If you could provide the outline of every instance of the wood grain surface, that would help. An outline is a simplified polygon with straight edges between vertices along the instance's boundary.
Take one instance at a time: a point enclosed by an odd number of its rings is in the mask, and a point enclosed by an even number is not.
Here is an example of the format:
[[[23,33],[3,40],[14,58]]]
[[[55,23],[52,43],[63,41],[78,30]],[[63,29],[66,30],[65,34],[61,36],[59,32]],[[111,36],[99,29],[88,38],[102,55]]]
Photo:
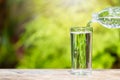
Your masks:
[[[81,76],[83,75],[73,75],[70,73],[70,69],[0,69],[0,80],[120,80],[120,69],[111,69],[105,70],[107,69],[103,70],[93,70],[91,75]]]

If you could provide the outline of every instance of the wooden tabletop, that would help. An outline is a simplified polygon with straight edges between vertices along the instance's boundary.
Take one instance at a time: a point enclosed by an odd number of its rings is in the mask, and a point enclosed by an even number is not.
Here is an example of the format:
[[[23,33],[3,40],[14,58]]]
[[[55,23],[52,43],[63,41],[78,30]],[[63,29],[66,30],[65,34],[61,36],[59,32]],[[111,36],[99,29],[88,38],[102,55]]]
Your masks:
[[[76,75],[72,75],[70,72],[70,69],[21,69],[23,70],[19,69],[0,69],[0,80],[120,80],[120,69],[116,69],[102,70],[93,70],[91,75],[87,76]]]

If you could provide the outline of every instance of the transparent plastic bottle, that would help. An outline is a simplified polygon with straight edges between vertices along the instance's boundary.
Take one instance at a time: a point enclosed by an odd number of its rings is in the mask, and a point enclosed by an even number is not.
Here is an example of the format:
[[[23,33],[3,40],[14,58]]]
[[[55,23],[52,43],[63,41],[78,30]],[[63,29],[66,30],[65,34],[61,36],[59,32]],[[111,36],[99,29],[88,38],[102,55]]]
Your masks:
[[[112,7],[110,8],[106,8],[99,12],[95,14],[93,14],[92,19],[93,20],[89,23],[88,24],[92,23],[93,22],[97,22],[104,26],[104,27],[111,28],[120,28],[120,7]]]

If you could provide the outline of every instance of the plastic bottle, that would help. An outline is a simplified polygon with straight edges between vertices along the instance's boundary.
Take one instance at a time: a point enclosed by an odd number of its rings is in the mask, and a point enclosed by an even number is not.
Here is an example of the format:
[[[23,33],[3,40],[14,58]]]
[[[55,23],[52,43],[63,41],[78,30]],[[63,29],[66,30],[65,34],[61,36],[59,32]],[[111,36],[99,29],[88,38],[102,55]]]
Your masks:
[[[111,28],[120,28],[120,7],[110,7],[112,8],[108,8],[104,9],[101,11],[95,14],[93,14],[91,24],[93,22],[97,22],[104,26],[104,27]],[[88,24],[90,24],[89,22]]]

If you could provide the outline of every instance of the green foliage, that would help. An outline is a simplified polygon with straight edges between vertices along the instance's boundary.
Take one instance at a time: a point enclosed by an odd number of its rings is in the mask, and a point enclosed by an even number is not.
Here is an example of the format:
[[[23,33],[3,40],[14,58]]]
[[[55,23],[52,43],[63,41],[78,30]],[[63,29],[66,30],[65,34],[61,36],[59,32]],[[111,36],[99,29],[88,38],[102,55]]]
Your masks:
[[[118,60],[116,59],[119,59],[120,58],[119,51],[120,51],[119,44],[120,44],[119,37],[119,33],[118,35],[119,31],[116,29],[110,29],[102,28],[101,26],[99,27],[98,28],[100,33],[96,32],[94,32],[93,39],[94,40],[93,43],[93,68],[108,68],[112,67],[114,62]]]
[[[11,68],[16,66],[13,65],[15,65],[17,61],[17,57],[15,53],[14,49],[10,42],[9,43],[8,35],[4,34],[6,35],[2,36],[0,43],[0,67],[4,68],[2,67],[7,68]]]
[[[104,8],[112,6],[119,5],[119,0],[105,0],[107,1],[102,0],[98,1],[96,0],[92,0],[89,2],[84,0],[79,3],[75,0],[74,4],[71,4],[70,0],[55,0],[51,1],[47,0],[38,0],[40,1],[31,0],[27,1],[23,0],[8,0],[8,5],[9,11],[8,15],[9,15],[7,22],[6,21],[7,27],[2,31],[3,35],[1,36],[0,34],[0,65],[4,64],[4,63],[8,64],[9,63],[13,65],[17,62],[19,64],[15,67],[18,68],[69,68],[71,67],[71,63],[70,56],[71,58],[70,47],[70,30],[69,32],[70,27],[75,26],[85,26],[86,24],[91,18],[92,13],[95,12],[99,11]],[[120,38],[118,34],[120,34],[118,30],[113,29],[111,30],[103,27],[99,25],[96,24],[91,26],[94,28],[93,37],[93,51],[92,58],[93,68],[118,68],[117,64],[120,64],[119,60],[120,58]],[[21,27],[24,31],[26,31],[21,34],[19,34],[19,38],[17,42],[13,43],[10,41],[11,37],[15,34],[18,35],[18,32],[21,31]],[[24,51],[19,53],[18,49],[22,47]],[[93,3],[97,5],[94,7]],[[116,64],[117,60],[119,62]]]
[[[79,11],[78,6],[69,6],[69,8],[64,8],[64,4],[62,7],[56,7],[57,1],[55,4],[49,3],[50,4],[43,8],[41,6],[42,10],[40,16],[36,16],[38,17],[34,20],[25,25],[26,27],[26,31],[23,35],[21,39],[22,40],[20,44],[22,44],[22,42],[24,42],[25,50],[25,55],[18,66],[18,68],[68,68],[72,67],[70,65],[71,60],[70,59],[70,39],[69,32],[70,26],[74,26],[85,25],[90,19],[91,18],[87,16],[91,16],[91,14],[86,13],[88,7],[82,6],[80,6],[84,8],[85,9],[81,12],[79,13],[75,12],[78,11]],[[114,47],[116,47],[114,51],[113,51],[115,55],[116,53],[118,57],[120,57],[119,54],[120,49],[118,43],[119,43],[118,36],[118,31],[116,30],[110,30],[97,25],[92,25],[94,26],[93,43],[93,68],[111,68],[116,60],[116,57],[112,55],[111,49]],[[41,1],[41,5],[44,7],[47,2],[43,1],[42,3]],[[71,11],[75,9],[76,11],[75,11]],[[46,12],[47,10],[49,13],[49,14]],[[107,5],[107,4],[108,3],[104,4]]]
[[[24,67],[31,68],[51,68],[55,67],[53,68],[69,67],[70,65],[69,61],[70,56],[69,51],[67,51],[69,47],[65,44],[68,44],[67,40],[65,40],[66,35],[67,34],[63,33],[62,29],[57,27],[54,23],[47,19],[43,17],[38,18],[26,25],[27,26],[26,29],[26,34],[23,34],[22,38],[24,42],[25,49],[25,53],[27,53],[26,56],[25,56],[21,66],[18,67],[22,68],[26,68]],[[28,61],[30,62],[28,65]]]

